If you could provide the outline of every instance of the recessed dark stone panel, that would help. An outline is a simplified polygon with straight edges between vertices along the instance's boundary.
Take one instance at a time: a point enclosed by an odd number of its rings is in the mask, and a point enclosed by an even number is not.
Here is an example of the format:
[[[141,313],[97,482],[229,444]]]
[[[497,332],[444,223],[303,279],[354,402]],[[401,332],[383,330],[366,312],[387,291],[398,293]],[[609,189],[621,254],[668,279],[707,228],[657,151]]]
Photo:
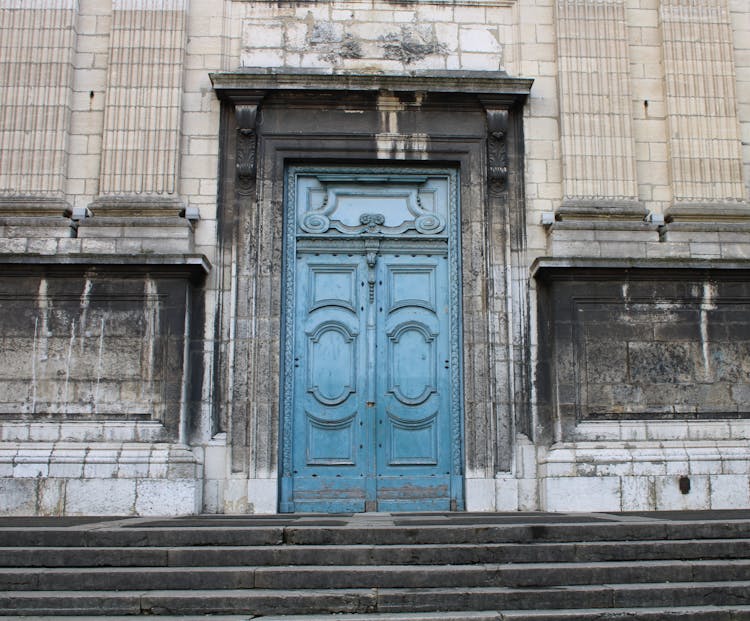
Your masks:
[[[5,266],[0,282],[0,312],[4,319],[0,326],[0,356],[4,361],[0,371],[0,418],[22,420],[159,420],[176,437],[179,426],[183,379],[185,343],[190,294],[194,286],[189,268],[180,275],[178,267],[167,265],[165,274],[157,267],[129,265],[126,272],[118,265],[109,270],[104,266],[50,264],[42,266]]]
[[[742,418],[750,417],[750,310],[750,289],[740,279],[749,278],[747,270],[635,269],[559,268],[537,270],[540,287],[539,307],[540,343],[540,412],[544,412],[546,428],[551,429],[555,417],[561,417],[561,429],[574,430],[576,421],[611,419],[617,420]]]

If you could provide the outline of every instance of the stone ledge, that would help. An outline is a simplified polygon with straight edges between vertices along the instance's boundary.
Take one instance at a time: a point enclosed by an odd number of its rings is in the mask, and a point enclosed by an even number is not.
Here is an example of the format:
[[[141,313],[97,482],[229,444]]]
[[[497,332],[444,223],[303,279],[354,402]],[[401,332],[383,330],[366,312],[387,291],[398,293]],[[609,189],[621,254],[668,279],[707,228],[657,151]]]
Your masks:
[[[744,222],[750,224],[750,205],[746,201],[691,202],[675,203],[666,210],[665,219],[667,223],[678,222],[687,222],[700,223],[708,227],[723,222]]]
[[[161,516],[193,515],[200,512],[202,503],[202,488],[200,479],[170,479],[145,477],[139,478],[50,478],[0,478],[0,516]]]
[[[45,270],[79,271],[83,269],[98,268],[103,272],[152,273],[163,275],[202,277],[210,272],[211,265],[208,259],[202,254],[169,253],[161,254],[155,252],[134,254],[86,253],[54,254],[56,255],[16,253],[0,254],[0,265],[7,270],[28,271]]]
[[[0,240],[13,242],[19,239],[63,239],[74,238],[76,233],[75,223],[63,215],[11,216],[0,212]]]
[[[0,478],[65,478],[82,479],[117,478],[188,479],[202,478],[202,465],[187,446],[178,444],[113,442],[0,442]]]
[[[634,511],[747,508],[750,504],[750,469],[745,441],[680,441],[674,442],[584,442],[555,444],[539,456],[539,482],[542,509],[552,511]]]
[[[555,213],[555,218],[562,221],[571,220],[582,220],[586,221],[595,220],[639,222],[643,222],[648,214],[648,210],[639,200],[635,199],[579,198],[565,198]]]
[[[144,217],[148,218],[157,217],[179,217],[185,208],[184,202],[178,197],[155,195],[102,195],[93,201],[89,206],[90,211],[96,216],[131,218]]]
[[[65,199],[57,197],[29,195],[0,195],[0,217],[29,217],[33,218],[44,217],[61,217],[70,210],[70,205]]]
[[[469,94],[490,96],[498,102],[502,101],[507,105],[523,102],[530,92],[534,80],[526,78],[514,78],[501,71],[492,72],[478,71],[416,71],[409,74],[338,72],[323,70],[247,68],[238,71],[210,73],[209,77],[219,98],[241,104],[249,100],[259,101],[267,91],[367,91],[376,93],[381,90],[396,92],[415,92],[441,94]]]
[[[750,440],[750,419],[698,420],[688,420],[676,418],[671,420],[653,420],[583,421],[576,424],[575,435],[579,442],[591,441],[622,442],[704,441]]]
[[[68,420],[40,421],[28,418],[20,419],[0,420],[0,441],[22,443],[31,442],[74,442],[161,443],[166,441],[168,432],[160,421],[72,421]]]
[[[573,257],[540,257],[534,260],[530,269],[531,277],[540,280],[570,279],[572,275],[592,277],[611,278],[614,272],[631,271],[638,270],[638,278],[665,278],[664,270],[671,270],[669,278],[699,278],[709,275],[715,276],[716,272],[722,270],[729,277],[735,271],[738,278],[747,278],[746,272],[750,271],[750,259],[709,259],[683,258],[657,258],[647,259],[643,258]]]

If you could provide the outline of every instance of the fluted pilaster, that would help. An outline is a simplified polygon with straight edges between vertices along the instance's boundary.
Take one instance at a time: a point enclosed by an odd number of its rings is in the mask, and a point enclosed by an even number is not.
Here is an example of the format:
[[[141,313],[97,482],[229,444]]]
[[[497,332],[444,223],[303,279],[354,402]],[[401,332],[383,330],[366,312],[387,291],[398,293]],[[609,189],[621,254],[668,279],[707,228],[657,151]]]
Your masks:
[[[100,190],[102,197],[150,197],[175,198],[178,190],[181,95],[186,38],[186,16],[188,0],[114,0],[109,56],[107,103],[105,112]]]
[[[62,199],[66,173],[68,136],[71,104],[71,85],[75,47],[78,0],[0,0],[0,199],[33,197]]]
[[[556,18],[560,87],[561,123],[564,176],[564,196],[567,201],[591,202],[593,206],[636,201],[638,194],[630,107],[631,102],[627,28],[624,0],[556,0]]]
[[[744,199],[741,144],[737,114],[736,75],[731,20],[725,0],[662,0],[660,12],[663,38],[666,97],[671,157],[673,197],[676,204],[695,203],[699,204],[735,202]]]

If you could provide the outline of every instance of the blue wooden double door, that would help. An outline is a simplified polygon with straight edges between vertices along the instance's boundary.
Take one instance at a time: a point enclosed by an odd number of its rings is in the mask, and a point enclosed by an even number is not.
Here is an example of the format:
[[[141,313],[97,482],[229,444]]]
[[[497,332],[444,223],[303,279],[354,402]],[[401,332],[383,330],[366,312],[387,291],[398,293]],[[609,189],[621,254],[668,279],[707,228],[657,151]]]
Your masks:
[[[293,266],[289,266],[287,285],[293,293],[286,334],[287,361],[281,511],[341,512],[451,510],[462,506],[460,388],[458,344],[457,263],[451,228],[454,174],[395,174],[322,171],[316,174],[305,172],[289,180],[295,191],[289,192],[297,204],[295,221],[286,223],[295,230]]]

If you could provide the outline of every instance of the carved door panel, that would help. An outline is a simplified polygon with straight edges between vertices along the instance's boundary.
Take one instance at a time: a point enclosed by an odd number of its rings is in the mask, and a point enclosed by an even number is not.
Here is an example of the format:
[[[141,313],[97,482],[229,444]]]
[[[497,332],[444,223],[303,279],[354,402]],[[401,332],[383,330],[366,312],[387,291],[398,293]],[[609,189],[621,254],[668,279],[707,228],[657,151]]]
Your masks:
[[[413,208],[411,222],[398,214],[402,204],[420,202],[418,191],[432,200],[438,192],[421,178],[395,181],[371,176],[362,181],[339,175],[318,176],[296,200],[299,210],[295,221],[294,254],[288,251],[287,296],[285,351],[285,392],[283,402],[281,511],[331,512],[447,510],[462,506],[460,451],[460,380],[458,348],[458,323],[456,265],[451,263],[451,242],[446,230],[446,207],[430,216]],[[447,186],[442,176],[432,186]],[[338,212],[329,205],[341,198]],[[317,197],[325,208],[315,207]],[[327,185],[319,178],[333,180]]]
[[[364,256],[303,255],[298,261],[297,322],[295,333],[294,360],[295,373],[292,451],[293,455],[293,500],[295,510],[331,512],[348,511],[363,511],[371,478],[372,446],[366,408],[367,375],[365,309],[366,296],[363,283],[366,273]]]
[[[378,359],[376,364],[377,382],[376,422],[377,508],[381,511],[416,510],[450,510],[451,464],[451,430],[450,426],[451,388],[449,339],[449,304],[447,270],[447,256],[407,255],[384,256],[379,260],[377,345]]]

